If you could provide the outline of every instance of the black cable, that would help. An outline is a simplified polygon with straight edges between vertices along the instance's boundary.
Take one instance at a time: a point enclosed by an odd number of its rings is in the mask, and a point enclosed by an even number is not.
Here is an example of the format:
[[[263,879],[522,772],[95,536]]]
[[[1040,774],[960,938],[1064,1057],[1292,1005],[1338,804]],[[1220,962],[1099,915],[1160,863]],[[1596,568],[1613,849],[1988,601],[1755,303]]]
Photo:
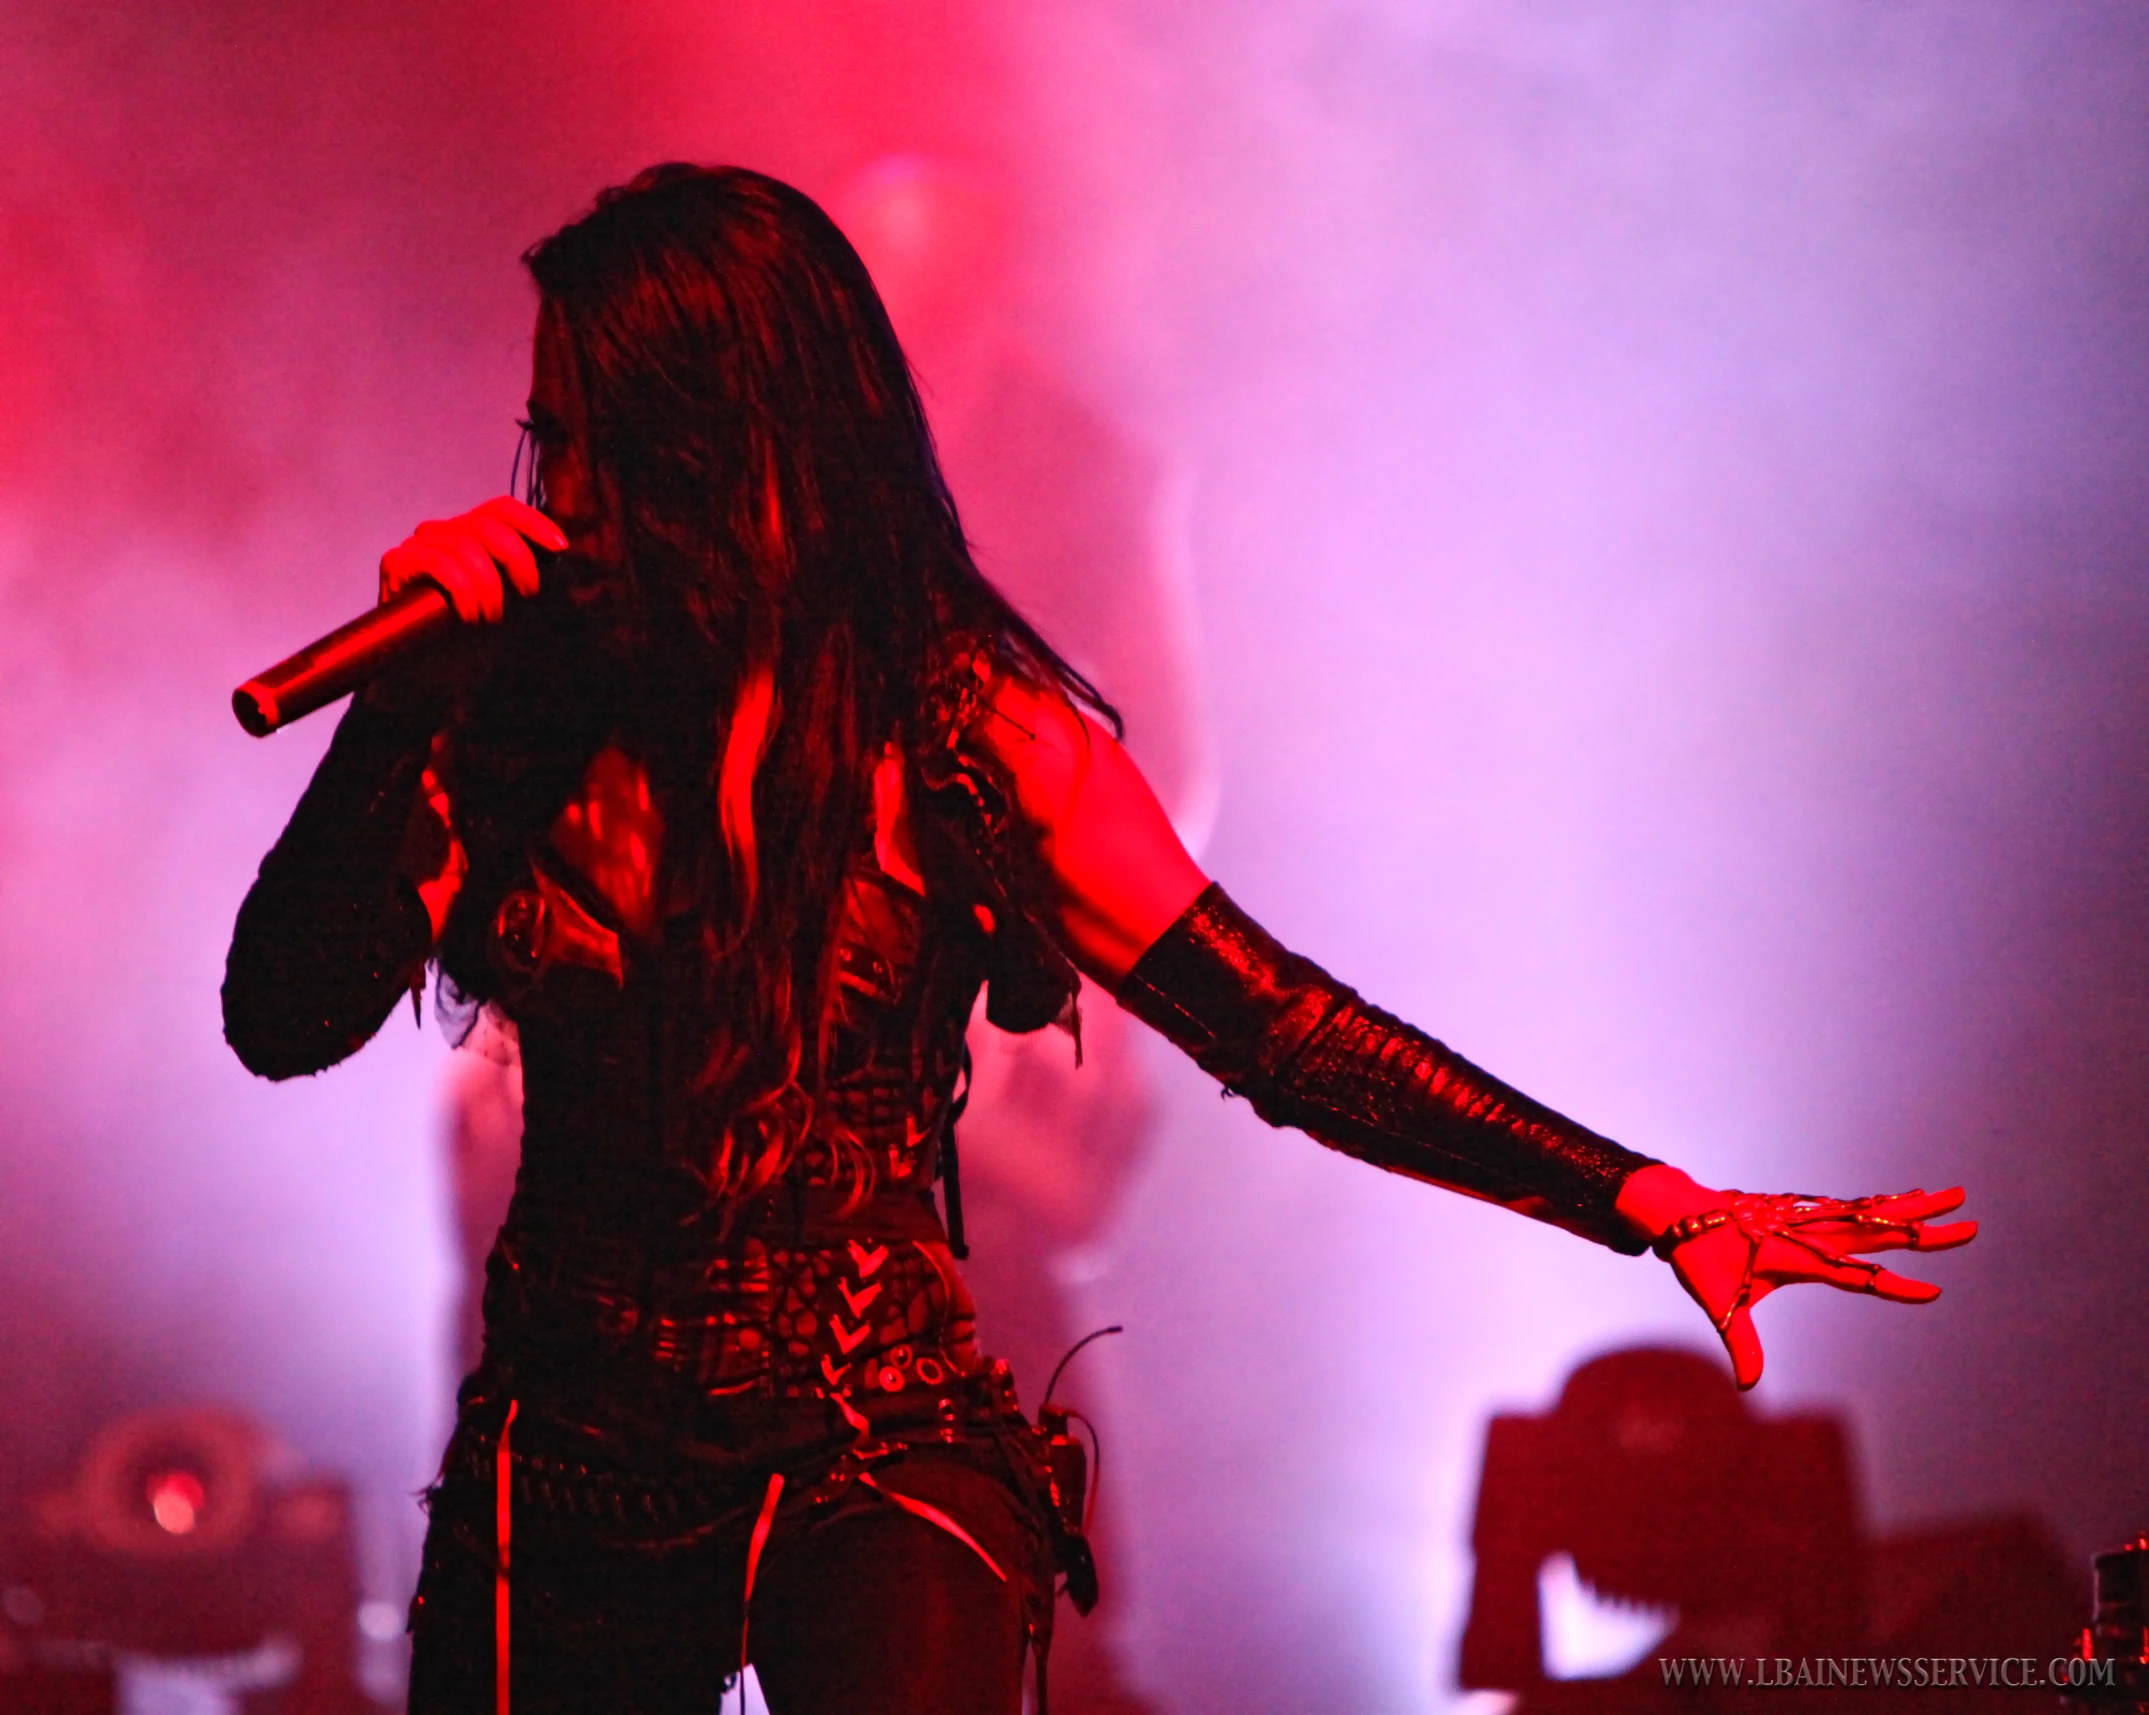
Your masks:
[[[1070,1361],[1082,1350],[1097,1339],[1110,1335],[1118,1335],[1124,1331],[1123,1325],[1110,1325],[1093,1331],[1075,1343],[1060,1360],[1052,1373],[1043,1397],[1043,1405],[1051,1405],[1057,1383]]]

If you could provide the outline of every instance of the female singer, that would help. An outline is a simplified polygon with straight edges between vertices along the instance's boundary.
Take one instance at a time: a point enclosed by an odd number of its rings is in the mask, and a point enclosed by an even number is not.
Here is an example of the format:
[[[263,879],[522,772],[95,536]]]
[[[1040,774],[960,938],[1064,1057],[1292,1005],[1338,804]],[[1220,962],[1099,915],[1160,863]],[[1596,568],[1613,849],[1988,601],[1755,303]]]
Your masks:
[[[1056,1574],[1081,1556],[1006,1368],[983,1355],[932,1191],[960,1102],[964,1031],[981,985],[991,1021],[1016,1032],[1066,1024],[1082,970],[1261,1113],[1381,1167],[1501,1203],[1624,1253],[1662,1256],[1722,1335],[1741,1386],[1761,1373],[1751,1306],[1777,1285],[1813,1281],[1909,1303],[1938,1296],[1856,1253],[1965,1243],[1971,1224],[1929,1225],[1960,1193],[1834,1201],[1713,1191],[1533,1103],[1281,947],[1199,871],[1121,747],[1112,710],[972,564],[901,349],[856,253],[811,200],[754,172],[669,165],[648,170],[526,256],[539,296],[529,416],[535,486],[418,530],[382,559],[382,596],[430,578],[465,621],[448,647],[360,695],[238,916],[224,993],[227,1037],[248,1067],[273,1079],[320,1071],[356,1050],[433,965],[452,1015],[483,1010],[520,1041],[527,1124],[516,1199],[488,1264],[484,1344],[435,1488],[413,1627],[412,1711],[706,1711],[749,1658],[775,1712],[1017,1712],[1026,1646],[1045,1658]]]

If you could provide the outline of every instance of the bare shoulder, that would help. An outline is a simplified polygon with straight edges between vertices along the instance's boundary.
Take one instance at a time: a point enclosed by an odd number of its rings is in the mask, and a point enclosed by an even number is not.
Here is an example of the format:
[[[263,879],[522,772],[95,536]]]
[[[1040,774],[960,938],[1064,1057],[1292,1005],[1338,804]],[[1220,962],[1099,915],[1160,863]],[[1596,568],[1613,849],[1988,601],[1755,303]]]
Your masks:
[[[973,734],[1011,774],[1021,810],[1038,834],[1040,851],[1059,885],[1061,942],[1084,973],[1113,989],[1140,955],[1207,885],[1137,766],[1110,732],[1055,687],[1005,673],[989,686]]]
[[[1011,772],[1024,814],[1041,828],[1063,826],[1104,746],[1116,750],[1116,741],[1056,688],[1041,686],[1013,672],[1000,672],[988,688],[974,735]]]

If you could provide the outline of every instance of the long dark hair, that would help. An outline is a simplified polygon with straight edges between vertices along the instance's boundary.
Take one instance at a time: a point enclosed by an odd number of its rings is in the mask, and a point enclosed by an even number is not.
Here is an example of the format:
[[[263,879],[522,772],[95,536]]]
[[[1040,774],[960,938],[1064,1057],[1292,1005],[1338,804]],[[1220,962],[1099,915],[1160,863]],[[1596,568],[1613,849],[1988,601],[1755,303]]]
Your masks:
[[[833,222],[804,194],[751,170],[662,164],[600,195],[589,212],[524,256],[580,388],[590,472],[618,532],[619,564],[595,570],[613,654],[642,658],[646,681],[668,689],[638,739],[676,786],[669,881],[693,903],[700,946],[702,1058],[679,1117],[682,1146],[714,1197],[745,1196],[784,1173],[812,1127],[832,916],[870,814],[872,773],[888,744],[919,745],[933,687],[959,649],[982,644],[998,667],[1118,718],[976,569],[943,478],[912,375],[866,268]]]

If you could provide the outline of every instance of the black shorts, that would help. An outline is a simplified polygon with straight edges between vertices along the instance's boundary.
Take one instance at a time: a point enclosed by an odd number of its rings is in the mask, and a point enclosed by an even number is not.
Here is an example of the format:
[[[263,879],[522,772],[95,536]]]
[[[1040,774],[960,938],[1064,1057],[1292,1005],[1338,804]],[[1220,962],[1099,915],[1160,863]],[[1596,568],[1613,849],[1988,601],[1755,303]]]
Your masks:
[[[747,1651],[776,1710],[1017,1711],[1024,1650],[1049,1644],[1053,1579],[1045,1500],[1035,1476],[1035,1433],[1017,1416],[972,1402],[899,1441],[888,1423],[839,1444],[800,1433],[794,1414],[771,1435],[744,1434],[736,1458],[708,1449],[653,1465],[594,1465],[576,1428],[534,1415],[512,1426],[506,1599],[511,1709],[517,1715],[710,1715]],[[411,1715],[478,1715],[498,1708],[497,1639],[500,1606],[498,1408],[481,1394],[467,1402],[439,1482],[430,1493],[425,1560],[412,1613]]]

